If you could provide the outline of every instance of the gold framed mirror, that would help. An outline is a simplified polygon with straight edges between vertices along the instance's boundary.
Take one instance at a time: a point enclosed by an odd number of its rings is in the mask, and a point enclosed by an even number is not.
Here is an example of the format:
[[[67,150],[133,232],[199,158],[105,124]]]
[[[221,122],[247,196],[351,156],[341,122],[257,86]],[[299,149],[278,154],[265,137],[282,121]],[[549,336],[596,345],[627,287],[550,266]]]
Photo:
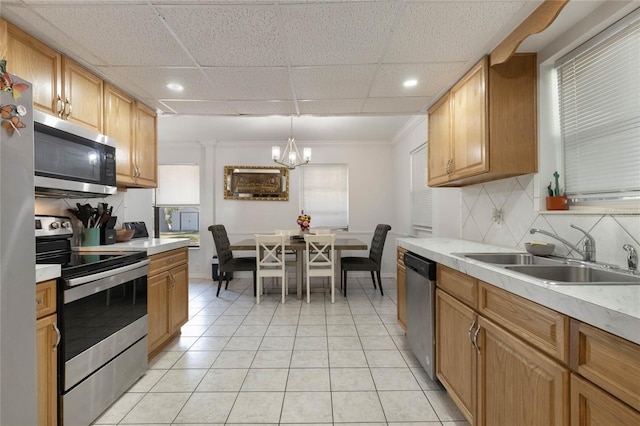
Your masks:
[[[289,197],[289,172],[287,168],[279,167],[239,166],[224,166],[224,199],[251,200],[274,201],[288,201]]]

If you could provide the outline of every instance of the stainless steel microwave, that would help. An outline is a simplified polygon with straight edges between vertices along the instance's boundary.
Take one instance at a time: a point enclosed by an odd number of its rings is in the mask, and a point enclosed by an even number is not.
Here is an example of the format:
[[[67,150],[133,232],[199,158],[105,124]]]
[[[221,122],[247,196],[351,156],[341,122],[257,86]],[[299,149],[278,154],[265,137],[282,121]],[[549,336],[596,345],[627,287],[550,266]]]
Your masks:
[[[104,197],[116,193],[116,141],[112,138],[39,111],[34,111],[34,144],[35,194],[38,196],[76,198]]]

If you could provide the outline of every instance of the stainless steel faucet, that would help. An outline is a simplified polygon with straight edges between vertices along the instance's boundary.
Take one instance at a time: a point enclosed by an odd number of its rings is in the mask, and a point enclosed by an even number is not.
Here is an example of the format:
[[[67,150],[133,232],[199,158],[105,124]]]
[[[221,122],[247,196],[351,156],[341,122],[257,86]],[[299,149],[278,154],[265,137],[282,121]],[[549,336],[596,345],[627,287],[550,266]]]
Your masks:
[[[622,248],[628,253],[627,260],[629,271],[633,272],[633,273],[637,272],[638,264],[638,256],[634,246],[633,246],[629,244],[624,244]]]
[[[584,261],[591,262],[596,262],[596,246],[594,238],[588,233],[582,229],[572,224],[571,223],[571,227],[580,231],[585,235],[585,237],[583,245],[583,249],[581,249],[559,236],[557,235],[541,229],[535,228],[530,229],[530,234],[540,233],[554,238],[573,249],[581,255],[582,255]]]

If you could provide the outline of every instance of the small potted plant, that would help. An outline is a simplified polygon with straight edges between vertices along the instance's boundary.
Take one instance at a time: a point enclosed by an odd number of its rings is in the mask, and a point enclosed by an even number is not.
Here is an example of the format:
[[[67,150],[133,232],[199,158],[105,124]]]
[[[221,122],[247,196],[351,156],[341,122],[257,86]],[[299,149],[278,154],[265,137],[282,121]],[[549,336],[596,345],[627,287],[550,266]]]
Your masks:
[[[568,200],[565,194],[561,193],[559,185],[559,174],[556,170],[553,175],[555,179],[555,187],[553,190],[551,181],[547,188],[549,194],[546,199],[546,206],[547,210],[568,210]]]

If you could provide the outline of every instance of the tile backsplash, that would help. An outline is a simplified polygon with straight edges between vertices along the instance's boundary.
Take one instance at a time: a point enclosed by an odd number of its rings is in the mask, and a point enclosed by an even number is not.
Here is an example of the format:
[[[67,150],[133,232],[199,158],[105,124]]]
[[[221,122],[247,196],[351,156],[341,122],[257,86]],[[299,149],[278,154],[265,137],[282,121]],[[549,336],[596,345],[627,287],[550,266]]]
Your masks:
[[[566,212],[559,214],[538,213],[534,207],[534,175],[525,175],[461,188],[462,208],[462,238],[475,241],[510,247],[518,247],[524,250],[524,243],[532,241],[545,241],[556,245],[555,254],[578,258],[582,258],[579,254],[553,238],[540,234],[531,235],[528,229],[539,228],[560,236],[578,247],[582,247],[583,234],[569,226],[573,224],[590,233],[596,241],[596,261],[603,262],[626,267],[626,252],[621,248],[625,244],[632,244],[640,251],[640,215],[588,214],[573,214]],[[502,223],[496,222],[493,218],[495,210],[502,210]]]

